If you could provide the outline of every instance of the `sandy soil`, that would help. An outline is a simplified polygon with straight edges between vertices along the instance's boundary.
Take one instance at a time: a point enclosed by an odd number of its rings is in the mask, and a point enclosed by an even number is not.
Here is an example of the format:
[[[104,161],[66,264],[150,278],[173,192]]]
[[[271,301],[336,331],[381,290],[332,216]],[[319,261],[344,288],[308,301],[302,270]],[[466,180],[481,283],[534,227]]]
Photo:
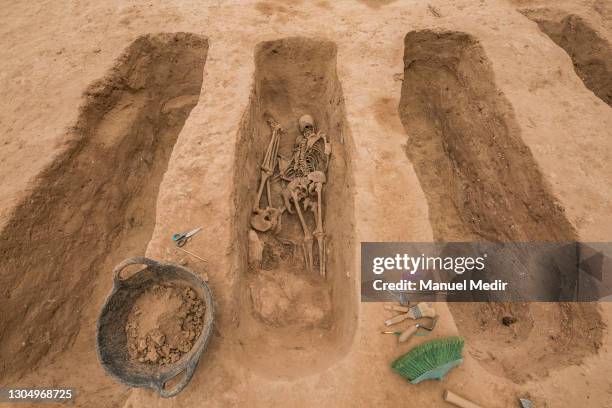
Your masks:
[[[434,333],[401,345],[391,336],[378,335],[383,321],[392,314],[380,304],[359,304],[359,241],[508,240],[557,240],[612,241],[612,109],[610,103],[612,8],[609,1],[467,0],[431,1],[221,1],[106,4],[86,1],[4,4],[1,20],[0,100],[0,309],[0,382],[4,385],[53,385],[77,387],[76,407],[295,406],[443,406],[442,393],[446,387],[486,407],[516,406],[518,397],[528,396],[539,406],[612,406],[609,326],[612,310],[608,304],[562,305],[435,305],[441,317]],[[219,313],[215,334],[189,386],[176,398],[161,401],[151,390],[129,389],[106,377],[95,356],[95,320],[111,284],[111,267],[125,257],[143,255],[175,263],[187,259],[189,268],[209,279]],[[329,276],[323,283],[301,273],[277,277],[287,264],[271,261],[260,275],[249,264],[249,219],[269,130],[263,119],[268,112],[289,129],[303,110],[311,111],[335,145],[326,200]],[[390,370],[390,362],[418,342],[455,333],[466,336],[465,362],[442,381],[410,385]],[[204,263],[175,249],[170,235],[201,225],[205,228],[187,246],[208,262]],[[505,326],[499,319],[509,314],[518,320]],[[289,307],[295,302],[307,306],[299,311]]]

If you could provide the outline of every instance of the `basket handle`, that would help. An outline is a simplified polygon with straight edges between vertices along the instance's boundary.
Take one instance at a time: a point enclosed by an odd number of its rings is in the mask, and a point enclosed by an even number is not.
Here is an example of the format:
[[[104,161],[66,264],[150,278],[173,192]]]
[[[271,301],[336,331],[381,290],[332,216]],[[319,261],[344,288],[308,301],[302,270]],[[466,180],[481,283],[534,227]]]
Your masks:
[[[176,395],[181,392],[190,381],[194,373],[198,363],[199,358],[195,358],[188,362],[184,369],[180,371],[176,374],[171,377],[162,379],[154,384],[158,392],[161,397],[166,398],[172,397]],[[167,382],[172,379],[178,377],[176,376],[183,375],[183,377],[175,387],[171,390],[167,390],[165,387]]]
[[[133,257],[135,258],[130,258],[123,261],[114,268],[113,273],[113,280],[115,285],[120,285],[123,281],[120,274],[121,274],[122,270],[131,265],[145,265],[153,267],[160,265],[155,261],[145,257]]]

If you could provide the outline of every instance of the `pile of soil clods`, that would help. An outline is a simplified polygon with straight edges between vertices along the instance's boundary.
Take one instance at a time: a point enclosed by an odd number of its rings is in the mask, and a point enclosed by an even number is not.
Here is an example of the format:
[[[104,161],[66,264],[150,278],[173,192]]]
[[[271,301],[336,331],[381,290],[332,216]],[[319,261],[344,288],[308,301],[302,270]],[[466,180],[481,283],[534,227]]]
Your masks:
[[[136,301],[127,321],[126,330],[128,341],[128,350],[131,358],[140,362],[163,365],[173,363],[179,360],[182,355],[190,351],[202,331],[205,306],[203,302],[191,288],[179,287],[167,284],[154,286],[143,293]]]

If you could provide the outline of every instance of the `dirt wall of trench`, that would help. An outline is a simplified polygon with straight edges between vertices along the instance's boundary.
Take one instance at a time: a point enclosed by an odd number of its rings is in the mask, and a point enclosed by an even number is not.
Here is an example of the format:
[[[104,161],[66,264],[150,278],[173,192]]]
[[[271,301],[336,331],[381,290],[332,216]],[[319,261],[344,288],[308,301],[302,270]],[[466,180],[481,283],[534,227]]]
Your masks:
[[[574,228],[566,218],[562,206],[552,195],[530,151],[523,142],[510,104],[495,86],[493,71],[481,45],[470,35],[458,32],[427,31],[409,32],[405,38],[404,73],[399,113],[408,136],[406,152],[413,164],[428,201],[430,220],[436,241],[523,242],[576,242],[578,238]],[[464,303],[451,303],[450,308],[461,334],[467,338],[470,352],[487,370],[517,382],[544,375],[551,369],[573,364],[598,350],[602,336],[601,319],[596,304]],[[500,323],[503,316],[517,317],[517,323],[508,327]]]
[[[110,285],[112,266],[127,257],[143,255],[154,228],[157,191],[178,134],[199,97],[208,46],[207,40],[197,35],[179,33],[148,35],[138,38],[127,48],[106,77],[91,85],[86,92],[77,122],[69,131],[69,141],[63,151],[35,182],[29,195],[16,209],[6,227],[0,234],[0,270],[2,294],[0,301],[0,378],[18,377],[36,368],[43,359],[51,359],[69,348],[80,330],[95,330],[94,322],[81,322],[82,311],[101,306],[91,304],[91,295],[95,285]]]

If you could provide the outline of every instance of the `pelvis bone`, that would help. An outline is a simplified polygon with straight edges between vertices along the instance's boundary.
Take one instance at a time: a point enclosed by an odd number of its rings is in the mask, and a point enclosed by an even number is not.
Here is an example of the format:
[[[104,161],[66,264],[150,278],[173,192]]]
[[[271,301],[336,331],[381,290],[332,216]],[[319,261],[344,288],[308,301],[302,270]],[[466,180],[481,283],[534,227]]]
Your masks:
[[[271,230],[274,232],[279,232],[281,227],[281,217],[282,211],[278,209],[272,207],[268,207],[264,209],[258,208],[253,210],[253,214],[251,218],[251,224],[252,228],[256,230],[261,232],[265,232]]]

